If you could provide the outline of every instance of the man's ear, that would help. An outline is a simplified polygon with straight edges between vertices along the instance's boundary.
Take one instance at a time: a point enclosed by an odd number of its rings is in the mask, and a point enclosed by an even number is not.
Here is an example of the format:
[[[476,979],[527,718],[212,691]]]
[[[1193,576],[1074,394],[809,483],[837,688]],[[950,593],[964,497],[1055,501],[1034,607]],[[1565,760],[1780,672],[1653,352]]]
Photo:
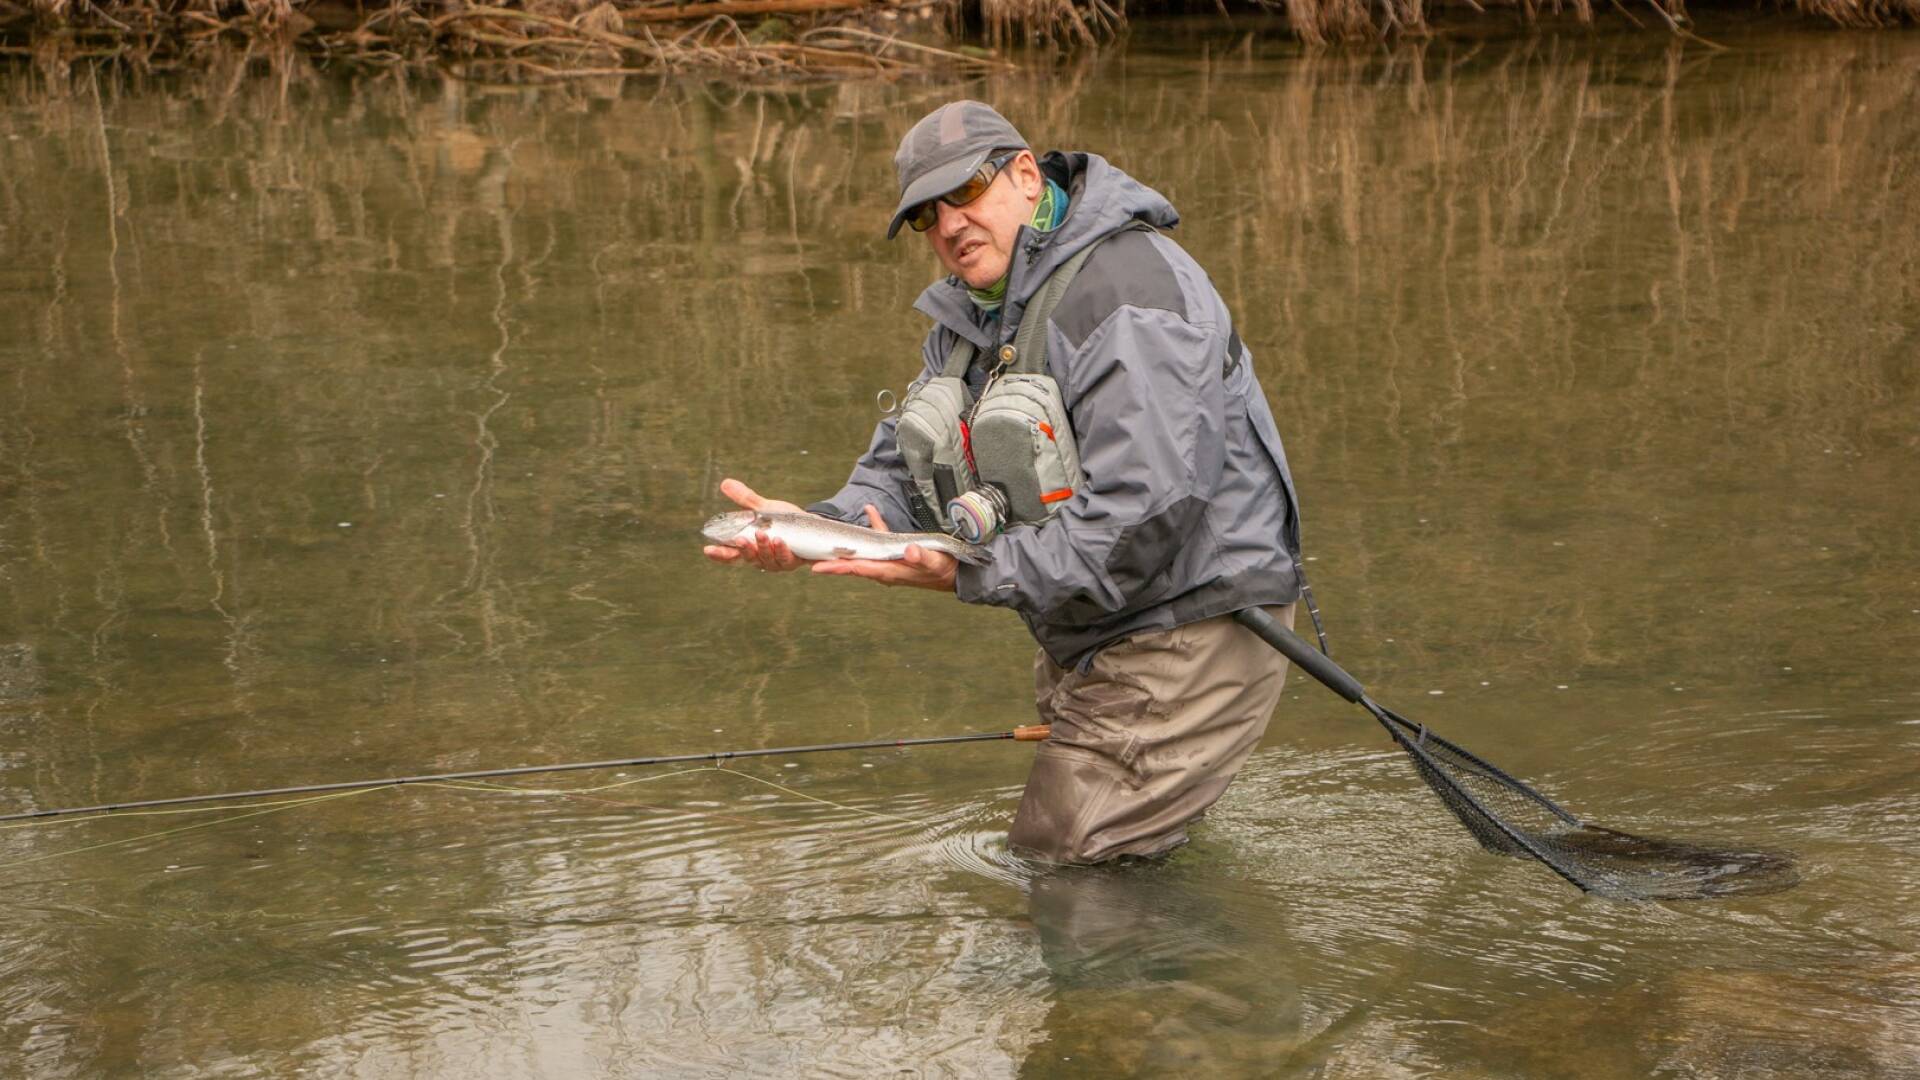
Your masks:
[[[1012,170],[1022,193],[1030,202],[1037,202],[1044,187],[1044,178],[1038,166],[1036,156],[1030,150],[1022,152],[1012,165]]]

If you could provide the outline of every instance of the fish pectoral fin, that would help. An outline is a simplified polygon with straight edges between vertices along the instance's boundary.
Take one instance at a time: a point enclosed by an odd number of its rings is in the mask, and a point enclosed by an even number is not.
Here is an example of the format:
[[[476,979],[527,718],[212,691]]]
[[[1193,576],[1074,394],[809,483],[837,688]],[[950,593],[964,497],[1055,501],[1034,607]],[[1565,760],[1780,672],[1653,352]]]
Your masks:
[[[990,552],[985,546],[961,542],[956,545],[956,549],[952,553],[959,562],[974,566],[986,566],[992,561]]]
[[[851,547],[838,546],[832,549],[833,555],[838,558],[849,559],[857,557],[857,552]]]

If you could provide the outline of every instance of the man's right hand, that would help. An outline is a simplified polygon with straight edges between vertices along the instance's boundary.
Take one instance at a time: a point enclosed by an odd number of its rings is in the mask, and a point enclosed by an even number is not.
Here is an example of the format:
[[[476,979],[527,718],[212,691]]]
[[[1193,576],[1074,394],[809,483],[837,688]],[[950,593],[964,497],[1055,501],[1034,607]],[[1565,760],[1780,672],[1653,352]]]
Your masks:
[[[718,563],[756,566],[759,570],[776,572],[796,570],[804,561],[795,557],[785,543],[762,532],[757,532],[751,537],[735,541],[734,546],[707,545],[702,549],[706,557]],[[804,509],[790,502],[766,499],[738,480],[727,477],[721,484],[720,493],[744,509],[758,511],[803,513]]]

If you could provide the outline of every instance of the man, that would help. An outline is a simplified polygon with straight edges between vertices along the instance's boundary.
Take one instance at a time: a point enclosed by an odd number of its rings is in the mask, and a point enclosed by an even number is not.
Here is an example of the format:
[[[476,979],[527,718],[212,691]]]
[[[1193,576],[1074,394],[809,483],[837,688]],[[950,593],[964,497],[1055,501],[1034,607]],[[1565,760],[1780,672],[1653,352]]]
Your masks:
[[[1013,126],[987,104],[961,100],[939,108],[913,126],[896,153],[900,198],[887,235],[906,223],[924,234],[950,276],[925,290],[915,307],[933,320],[916,389],[972,354],[964,382],[977,402],[1045,282],[1079,252],[1091,250],[1045,324],[1045,366],[1066,406],[1083,475],[1041,521],[1015,525],[989,541],[990,564],[976,568],[914,546],[904,561],[838,560],[814,563],[811,571],[954,593],[961,601],[1013,608],[1038,640],[1035,698],[1052,737],[1041,745],[1008,838],[1015,851],[1057,863],[1086,863],[1163,853],[1186,841],[1186,826],[1217,800],[1260,738],[1282,690],[1286,661],[1230,616],[1244,607],[1265,606],[1289,626],[1300,589],[1297,506],[1277,430],[1225,304],[1198,265],[1163,232],[1179,221],[1170,203],[1095,154],[1053,152],[1038,160]],[[930,507],[918,500],[891,418],[883,421],[843,489],[808,511],[896,532],[921,528]],[[734,547],[707,547],[716,561],[785,572],[801,565],[784,545],[763,533]],[[721,492],[748,509],[799,511],[728,479]]]

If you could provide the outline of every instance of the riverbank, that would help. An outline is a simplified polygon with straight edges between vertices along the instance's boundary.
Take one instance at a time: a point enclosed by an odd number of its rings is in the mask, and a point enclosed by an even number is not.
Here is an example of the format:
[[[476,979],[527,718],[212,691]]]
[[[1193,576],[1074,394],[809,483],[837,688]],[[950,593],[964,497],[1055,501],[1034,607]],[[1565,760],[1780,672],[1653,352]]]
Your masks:
[[[888,77],[931,72],[978,74],[1011,66],[1030,49],[1048,54],[1098,48],[1126,32],[1130,18],[1179,12],[1174,4],[1095,0],[647,0],[500,0],[484,3],[402,0],[379,7],[334,0],[0,0],[0,56],[28,57],[38,64],[87,60],[119,62],[143,71],[200,65],[217,49],[238,44],[252,51],[297,50],[334,64],[366,68],[434,66],[479,82],[530,82],[691,71],[757,78]],[[1207,17],[1227,26],[1279,22],[1286,32],[1311,45],[1362,43],[1514,24],[1527,28],[1614,25],[1692,37],[1692,15],[1685,0],[1581,0],[1243,0],[1231,6],[1221,0]],[[1831,28],[1890,28],[1920,24],[1920,0],[1783,0],[1772,13],[1743,9],[1739,18],[1802,18]]]

